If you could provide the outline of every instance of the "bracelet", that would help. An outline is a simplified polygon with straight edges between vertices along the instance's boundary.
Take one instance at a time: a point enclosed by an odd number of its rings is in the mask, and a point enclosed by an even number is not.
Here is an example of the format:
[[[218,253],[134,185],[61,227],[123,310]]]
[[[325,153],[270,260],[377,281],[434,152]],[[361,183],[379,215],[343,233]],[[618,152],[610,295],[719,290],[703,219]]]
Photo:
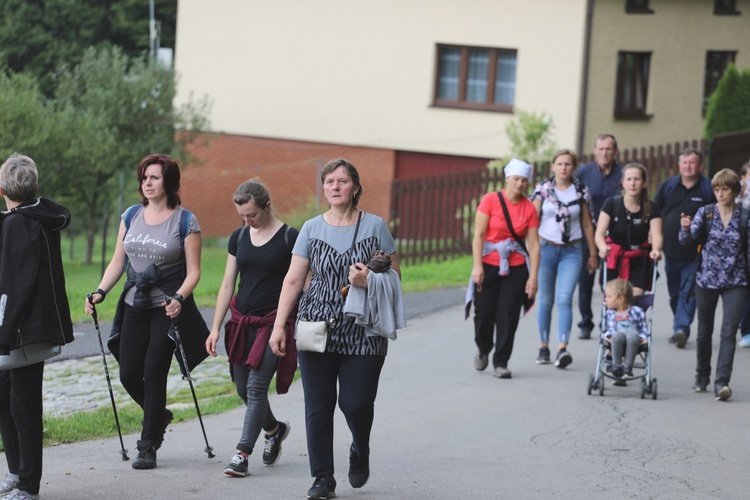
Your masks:
[[[106,292],[100,288],[99,288],[93,293],[101,295],[102,299],[102,303],[106,297],[107,293],[108,292]]]
[[[182,305],[184,301],[184,298],[181,294],[177,293],[176,293],[172,295],[172,297],[175,301],[176,300]]]

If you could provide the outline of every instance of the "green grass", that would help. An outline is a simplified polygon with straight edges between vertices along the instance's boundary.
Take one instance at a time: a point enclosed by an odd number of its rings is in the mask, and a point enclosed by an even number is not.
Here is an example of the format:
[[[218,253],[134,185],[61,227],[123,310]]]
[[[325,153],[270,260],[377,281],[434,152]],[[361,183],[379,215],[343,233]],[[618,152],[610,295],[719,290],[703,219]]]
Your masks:
[[[117,430],[110,405],[92,411],[80,412],[66,416],[45,416],[45,445],[54,445],[117,436]],[[472,262],[471,255],[452,260],[407,266],[402,268],[403,291],[407,292],[424,291],[448,287],[465,286],[470,274]],[[71,313],[74,323],[91,319],[82,312],[86,293],[95,290],[100,281],[101,271],[101,248],[97,248],[94,254],[99,261],[89,265],[82,264],[83,240],[74,242],[74,252],[70,252],[69,245],[63,248],[67,290],[71,306]],[[199,305],[212,307],[222,279],[226,260],[226,240],[206,239],[203,246],[201,265],[201,281],[194,293]],[[206,415],[223,412],[240,406],[242,402],[236,395],[233,383],[227,378],[226,383],[199,385],[195,388],[202,414]],[[186,387],[168,397],[168,404],[174,411],[176,422],[195,418],[195,411],[190,390]],[[118,406],[118,414],[123,434],[138,432],[141,428],[142,412],[138,406],[132,403]],[[122,278],[104,302],[96,307],[100,321],[110,321],[124,281]],[[110,256],[113,243],[108,246]],[[269,392],[275,392],[274,383]]]

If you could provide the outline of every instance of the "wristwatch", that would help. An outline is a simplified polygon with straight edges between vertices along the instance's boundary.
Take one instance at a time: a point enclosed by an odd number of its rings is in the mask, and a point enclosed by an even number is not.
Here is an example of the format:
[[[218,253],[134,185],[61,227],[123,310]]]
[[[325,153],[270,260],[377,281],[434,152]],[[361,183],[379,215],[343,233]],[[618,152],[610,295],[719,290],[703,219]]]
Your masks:
[[[182,305],[184,301],[184,298],[181,294],[177,293],[176,293],[172,295],[172,297],[175,301],[176,300]]]

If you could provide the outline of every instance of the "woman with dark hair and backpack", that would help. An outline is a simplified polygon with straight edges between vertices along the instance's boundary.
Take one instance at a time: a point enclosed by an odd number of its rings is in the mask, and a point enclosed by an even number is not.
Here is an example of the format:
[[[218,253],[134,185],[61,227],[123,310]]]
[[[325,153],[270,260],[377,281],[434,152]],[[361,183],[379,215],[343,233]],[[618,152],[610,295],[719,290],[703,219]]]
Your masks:
[[[262,460],[266,466],[274,465],[280,457],[282,442],[290,432],[290,424],[276,419],[269,405],[268,396],[269,385],[278,369],[276,388],[279,393],[286,393],[296,369],[297,357],[290,353],[280,359],[272,351],[268,341],[274,323],[282,285],[291,261],[291,252],[299,232],[275,217],[272,212],[269,192],[259,179],[253,179],[240,185],[234,193],[233,203],[244,224],[229,237],[227,261],[223,280],[217,296],[212,329],[206,343],[207,354],[217,356],[216,347],[220,337],[221,325],[229,309],[232,314],[227,324],[225,341],[233,379],[239,396],[247,404],[242,434],[234,456],[224,470],[225,474],[236,477],[248,476],[248,457],[251,453],[262,428],[265,432],[265,444]],[[293,334],[295,315],[289,315],[286,325],[290,338]],[[240,279],[237,294],[233,296],[238,275]],[[290,349],[295,345],[293,341],[289,343]]]
[[[127,278],[113,323],[113,333],[108,344],[119,361],[121,382],[128,393],[144,412],[141,439],[137,442],[138,455],[132,462],[133,469],[153,469],[157,465],[156,452],[162,444],[166,427],[172,419],[172,412],[166,408],[167,380],[175,345],[167,334],[173,321],[184,311],[191,314],[197,310],[192,293],[200,279],[201,231],[197,219],[180,205],[180,171],[176,161],[167,155],[151,154],[140,161],[137,172],[142,203],[127,210],[120,225],[114,254],[97,289],[85,302],[85,312],[91,315],[95,304],[102,302],[124,273]],[[184,341],[188,333],[186,328],[180,328]]]
[[[655,272],[655,262],[661,259],[663,244],[661,216],[657,205],[649,199],[646,168],[639,163],[631,163],[622,168],[622,194],[605,200],[596,225],[595,241],[601,258],[607,260],[606,282],[619,277],[630,281],[634,290],[634,295],[640,295],[650,286],[652,273]]]
[[[733,394],[729,387],[736,345],[736,335],[746,301],[748,280],[748,267],[747,215],[735,201],[735,197],[740,193],[740,180],[736,173],[729,169],[723,169],[714,175],[711,183],[718,202],[699,208],[693,219],[683,213],[679,241],[684,246],[701,243],[700,260],[695,280],[695,294],[698,319],[696,376],[693,388],[694,392],[706,392],[711,372],[712,340],[715,312],[721,297],[723,314],[714,388],[716,400],[725,401]]]

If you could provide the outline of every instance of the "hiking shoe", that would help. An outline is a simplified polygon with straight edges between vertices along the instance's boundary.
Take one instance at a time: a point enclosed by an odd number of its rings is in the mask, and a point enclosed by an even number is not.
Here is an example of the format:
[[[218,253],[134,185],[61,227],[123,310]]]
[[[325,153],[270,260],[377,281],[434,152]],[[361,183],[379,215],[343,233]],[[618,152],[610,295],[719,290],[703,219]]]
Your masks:
[[[558,368],[564,368],[572,363],[573,359],[571,355],[564,349],[562,349],[558,352],[554,366]]]
[[[474,358],[474,368],[478,371],[482,371],[486,369],[488,365],[488,354],[483,354],[478,351]]]
[[[738,344],[741,347],[750,347],[750,334],[745,334],[747,335],[743,335]]]
[[[622,377],[623,371],[623,366],[621,365],[615,365],[613,364],[610,368],[610,372],[613,376],[618,378]]]
[[[278,421],[278,428],[276,432],[270,436],[266,435],[263,455],[262,459],[265,466],[271,466],[278,462],[281,455],[281,443],[285,440],[288,435],[290,430],[290,426],[289,422]]]
[[[592,338],[591,337],[591,331],[593,330],[589,329],[581,328],[578,334],[578,338],[583,340]]]
[[[508,379],[512,378],[512,372],[506,367],[495,367],[494,370],[494,376],[497,378],[504,379]]]
[[[1,483],[0,481],[0,496],[5,495],[13,491],[17,487],[18,483],[18,476],[14,474],[7,473],[5,477]]]
[[[335,492],[336,482],[332,476],[321,475],[317,477],[312,486],[308,491],[307,496],[308,499],[317,500],[327,500],[336,496]]]
[[[248,468],[248,459],[246,455],[242,453],[238,452],[233,457],[230,462],[226,467],[224,471],[225,474],[234,477],[245,477],[249,475]]]
[[[715,396],[716,400],[725,401],[732,397],[732,392],[728,385],[722,384],[721,388],[717,385],[715,388]]]
[[[677,348],[684,348],[687,342],[687,335],[683,330],[679,330],[672,335],[673,342]]]
[[[350,448],[349,467],[348,477],[350,485],[354,488],[360,488],[366,483],[369,477],[369,458],[362,458],[356,453],[352,444]]]
[[[166,432],[167,427],[173,419],[173,413],[169,409],[165,409],[163,418],[162,427],[162,434],[157,439],[154,444],[155,450],[158,450],[161,446],[164,440]]]
[[[707,375],[696,374],[694,384],[692,388],[694,392],[698,393],[707,392],[707,387],[710,381],[710,377]]]
[[[632,377],[633,375],[632,367],[628,364],[627,363],[623,363],[622,368],[622,372],[624,376]]]
[[[11,491],[8,495],[4,497],[4,499],[23,500],[39,500],[40,496],[37,494],[31,494],[16,488]]]
[[[623,387],[627,386],[627,382],[624,380],[620,378],[617,379],[613,381],[613,383],[614,386]]]
[[[138,454],[134,459],[132,463],[132,468],[142,470],[155,468],[157,464],[156,453],[153,442],[140,440],[137,443]]]
[[[538,357],[536,359],[536,364],[549,364],[550,362],[550,352],[549,348],[545,346],[540,348]]]

